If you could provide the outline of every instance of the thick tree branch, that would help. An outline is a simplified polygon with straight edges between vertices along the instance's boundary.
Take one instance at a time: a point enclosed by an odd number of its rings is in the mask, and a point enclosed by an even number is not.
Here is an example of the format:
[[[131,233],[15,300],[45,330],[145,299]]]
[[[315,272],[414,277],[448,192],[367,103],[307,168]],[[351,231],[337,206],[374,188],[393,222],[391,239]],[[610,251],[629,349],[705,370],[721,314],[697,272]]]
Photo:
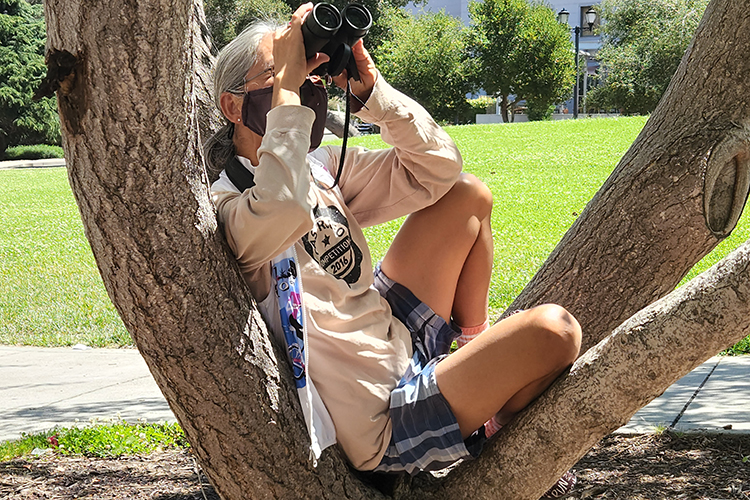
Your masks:
[[[732,231],[748,193],[748,147],[750,135],[750,47],[750,19],[744,2],[737,0],[714,0],[710,5],[663,99],[632,146],[536,275],[510,307],[509,311],[549,302],[558,303],[568,308],[581,323],[584,334],[583,353],[635,312],[672,290],[695,264]]]
[[[290,374],[282,354],[275,351],[220,231],[208,193],[200,146],[212,119],[208,87],[210,56],[205,43],[201,4],[182,0],[94,3],[81,0],[49,0],[46,5],[50,49],[68,52],[76,57],[75,74],[66,91],[58,95],[69,176],[91,246],[109,295],[219,493],[225,499],[262,498],[360,498],[373,495],[359,481],[352,481],[347,467],[336,452],[328,452],[316,470],[308,460],[308,438]]]

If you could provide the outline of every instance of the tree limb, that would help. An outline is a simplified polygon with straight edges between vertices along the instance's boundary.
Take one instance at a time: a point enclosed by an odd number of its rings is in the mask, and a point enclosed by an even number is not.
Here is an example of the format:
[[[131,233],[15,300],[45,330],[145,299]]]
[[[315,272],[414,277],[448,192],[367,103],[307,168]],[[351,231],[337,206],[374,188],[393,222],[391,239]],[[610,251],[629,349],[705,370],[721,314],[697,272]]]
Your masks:
[[[708,7],[691,44],[659,105],[628,152],[508,311],[527,308],[546,302],[558,303],[569,309],[579,321],[584,333],[582,353],[606,336],[629,316],[672,290],[692,267],[733,230],[748,193],[750,118],[750,35],[750,20],[744,2],[737,0],[714,0]],[[719,179],[706,189],[706,179]],[[715,200],[712,211],[706,200]]]
[[[516,420],[500,431],[477,460],[464,463],[443,482],[417,481],[407,498],[446,498],[532,500],[539,498],[555,481],[603,437],[627,423],[634,413],[665,391],[668,387],[712,356],[750,334],[750,240],[720,262],[684,286],[642,310],[618,327],[606,338],[578,359],[567,376],[560,379]]]

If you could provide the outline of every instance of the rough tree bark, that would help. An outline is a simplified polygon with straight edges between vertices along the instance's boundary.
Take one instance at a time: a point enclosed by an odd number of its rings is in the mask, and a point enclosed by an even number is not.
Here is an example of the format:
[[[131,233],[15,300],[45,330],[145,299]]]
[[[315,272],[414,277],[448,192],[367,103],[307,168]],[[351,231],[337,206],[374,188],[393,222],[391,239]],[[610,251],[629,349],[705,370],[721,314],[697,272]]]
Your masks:
[[[201,109],[212,108],[206,87],[206,71],[210,61],[200,3],[182,0],[101,2],[50,0],[44,5],[48,29],[49,65],[58,89],[59,107],[70,182],[79,206],[87,235],[109,295],[221,497],[226,499],[290,497],[327,498],[363,498],[370,492],[351,477],[340,456],[329,452],[316,470],[308,463],[307,436],[287,363],[280,363],[217,227],[201,157]]]
[[[308,460],[306,434],[288,369],[270,341],[221,236],[208,195],[200,145],[211,120],[205,69],[211,64],[199,0],[116,0],[104,3],[79,0],[48,0],[45,4],[50,54],[50,90],[57,90],[69,176],[91,246],[109,294],[220,495],[224,498],[375,498],[381,495],[354,477],[336,451],[326,451],[316,469]],[[688,269],[732,230],[748,191],[748,87],[750,80],[750,18],[741,0],[714,0],[667,94],[628,154],[517,302],[522,307],[548,300],[564,304],[583,321],[588,346],[594,345],[635,312],[671,290]],[[480,460],[457,468],[441,482],[420,480],[400,485],[395,497],[536,498],[590,446],[693,367],[747,332],[747,249],[711,281],[704,278],[633,317],[577,363],[573,370],[491,444]]]

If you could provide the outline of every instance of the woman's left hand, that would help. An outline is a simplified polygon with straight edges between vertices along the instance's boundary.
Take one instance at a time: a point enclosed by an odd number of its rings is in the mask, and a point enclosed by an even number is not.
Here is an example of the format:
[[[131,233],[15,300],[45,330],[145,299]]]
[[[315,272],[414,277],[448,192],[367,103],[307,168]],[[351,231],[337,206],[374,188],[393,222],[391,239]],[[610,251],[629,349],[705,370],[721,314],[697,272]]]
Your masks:
[[[368,52],[364,47],[362,40],[360,38],[352,47],[352,56],[355,60],[360,77],[360,81],[352,80],[350,81],[352,93],[358,97],[362,102],[366,102],[371,93],[378,75],[377,70],[373,61]],[[345,90],[349,77],[346,70],[338,76],[333,78],[336,85]]]

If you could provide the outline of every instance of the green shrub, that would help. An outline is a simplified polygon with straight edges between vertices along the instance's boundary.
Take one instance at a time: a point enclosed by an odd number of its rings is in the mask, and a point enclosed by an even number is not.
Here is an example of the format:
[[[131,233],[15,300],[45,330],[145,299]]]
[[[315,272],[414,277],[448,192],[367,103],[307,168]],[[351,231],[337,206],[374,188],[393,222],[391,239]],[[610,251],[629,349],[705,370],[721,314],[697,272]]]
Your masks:
[[[555,106],[546,102],[538,102],[529,99],[527,102],[527,111],[526,111],[529,121],[540,121],[549,120],[553,113]]]
[[[55,158],[63,158],[63,150],[60,146],[48,145],[41,144],[43,145],[32,145],[28,146],[24,145],[9,147],[5,153],[5,160],[29,160]]]
[[[727,350],[722,352],[722,354],[735,356],[744,355],[750,355],[750,335],[740,341],[736,344]]]
[[[467,101],[471,110],[471,117],[474,118],[474,115],[485,115],[490,113],[495,114],[495,102],[497,98],[487,95],[481,95],[475,99],[470,99]]]
[[[66,429],[61,430],[57,436],[57,451],[66,455],[83,455],[103,458],[148,453],[158,448],[173,447],[184,447],[188,446],[183,432],[177,423],[149,424],[129,424],[125,422],[121,422],[111,425]]]
[[[23,433],[21,439],[0,443],[0,462],[5,462],[17,457],[23,456],[29,454],[35,449],[45,449],[51,446],[48,440],[54,433],[54,430],[37,434],[29,434]]]

